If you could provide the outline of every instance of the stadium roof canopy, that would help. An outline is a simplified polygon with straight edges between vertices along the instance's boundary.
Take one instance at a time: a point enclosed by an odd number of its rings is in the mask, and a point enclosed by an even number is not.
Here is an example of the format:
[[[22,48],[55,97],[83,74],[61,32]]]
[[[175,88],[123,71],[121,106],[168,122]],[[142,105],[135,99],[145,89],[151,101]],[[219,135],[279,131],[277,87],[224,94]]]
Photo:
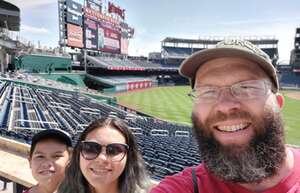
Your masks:
[[[183,43],[198,44],[196,43],[201,44],[215,44],[219,42],[221,40],[217,40],[203,39],[191,39],[175,38],[168,37],[163,40],[162,41],[162,42],[175,43]]]
[[[16,6],[10,3],[3,0],[0,0],[0,28],[8,28],[8,30],[13,31],[19,31],[20,29],[20,9]]]
[[[212,45],[216,44],[221,41],[225,39],[226,38],[217,37],[213,37],[205,39],[190,39],[178,38],[166,37],[163,41],[162,39],[162,43],[177,43],[196,44],[212,44]],[[274,44],[274,45],[278,44],[278,39],[276,39],[273,37],[258,37],[254,36],[256,37],[252,37],[246,38],[248,37],[242,38],[248,40],[254,44],[258,45],[261,44]]]

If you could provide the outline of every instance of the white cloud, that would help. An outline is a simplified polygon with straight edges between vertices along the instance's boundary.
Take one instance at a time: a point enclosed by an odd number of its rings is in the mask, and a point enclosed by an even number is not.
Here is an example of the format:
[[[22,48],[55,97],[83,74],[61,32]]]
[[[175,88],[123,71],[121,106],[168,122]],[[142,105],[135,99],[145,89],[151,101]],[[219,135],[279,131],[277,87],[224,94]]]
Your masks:
[[[155,39],[155,37],[149,37],[149,34],[148,34],[146,29],[142,27],[136,27],[135,30],[134,38],[129,40],[129,55],[134,56],[148,56],[148,53],[151,52],[156,51],[159,49],[160,45],[160,40]]]
[[[49,33],[49,30],[45,28],[43,28],[31,26],[24,24],[22,25],[21,26],[21,32],[30,33],[41,34],[45,34]]]
[[[149,34],[145,34],[142,36],[137,36],[129,41],[129,55],[136,56],[147,56],[148,58],[148,53],[151,52],[160,52],[161,48],[161,46],[160,42],[162,39],[158,36],[150,36]]]

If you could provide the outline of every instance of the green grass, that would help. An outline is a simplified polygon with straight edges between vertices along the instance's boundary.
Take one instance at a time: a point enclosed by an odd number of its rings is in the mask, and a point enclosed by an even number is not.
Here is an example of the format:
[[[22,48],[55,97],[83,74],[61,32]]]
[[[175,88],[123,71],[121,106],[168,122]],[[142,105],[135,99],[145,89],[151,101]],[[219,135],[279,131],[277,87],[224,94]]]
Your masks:
[[[157,117],[161,119],[173,121],[180,123],[191,124],[190,118],[192,103],[191,99],[185,94],[190,91],[189,87],[180,86],[182,87],[173,87],[155,88],[140,92],[131,92],[125,95],[121,96],[117,96],[117,100],[122,104],[132,107],[137,110],[153,116]]]
[[[288,97],[285,94],[285,104],[283,110],[283,116],[285,123],[285,129],[287,138],[287,142],[291,144],[300,145],[300,100],[293,99]]]
[[[172,87],[154,88],[139,92],[130,92],[125,94],[121,96],[117,96],[118,102],[133,108],[137,110],[156,117],[162,119],[180,123],[191,124],[190,115],[191,115],[192,103],[191,99],[186,95],[190,91],[190,87],[186,86],[179,86],[177,87]],[[283,111],[283,115],[285,123],[285,128],[287,139],[287,143],[296,145],[300,145],[300,100],[296,100],[285,96],[285,105]]]

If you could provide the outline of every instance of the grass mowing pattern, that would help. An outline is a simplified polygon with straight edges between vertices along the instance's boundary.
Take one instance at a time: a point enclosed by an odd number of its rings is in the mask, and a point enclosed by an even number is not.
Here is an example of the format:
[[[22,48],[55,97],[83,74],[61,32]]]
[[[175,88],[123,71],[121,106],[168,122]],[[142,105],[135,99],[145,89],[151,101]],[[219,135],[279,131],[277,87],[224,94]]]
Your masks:
[[[118,102],[125,105],[133,108],[145,113],[165,120],[174,121],[180,123],[191,124],[190,118],[192,103],[191,98],[188,97],[187,94],[190,90],[190,88],[186,86],[179,86],[177,87],[164,87],[148,89],[144,91],[130,92],[126,93],[125,95],[117,96]]]
[[[180,123],[191,124],[190,115],[191,115],[192,103],[191,99],[186,95],[191,89],[187,86],[178,86],[176,87],[164,87],[149,89],[142,91],[133,92],[129,92],[123,95],[117,96],[118,102],[125,105],[133,108],[145,113],[156,117],[162,119]],[[285,95],[285,104],[283,110],[283,115],[285,123],[285,127],[287,143],[296,145],[300,145],[300,100],[291,99]]]

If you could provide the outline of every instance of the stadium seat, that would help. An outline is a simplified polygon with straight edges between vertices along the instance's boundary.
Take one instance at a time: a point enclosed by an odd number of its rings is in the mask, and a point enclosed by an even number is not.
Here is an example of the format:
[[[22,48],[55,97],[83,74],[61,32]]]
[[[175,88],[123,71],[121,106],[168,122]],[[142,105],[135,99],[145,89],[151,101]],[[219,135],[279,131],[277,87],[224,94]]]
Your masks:
[[[115,116],[127,121],[130,128],[139,128],[133,132],[137,140],[138,147],[145,161],[146,166],[153,178],[160,179],[166,175],[169,175],[188,166],[197,164],[201,161],[197,149],[197,145],[190,135],[192,129],[188,126],[182,125],[159,120],[151,117],[133,116],[121,109],[106,103],[98,103],[85,96],[78,94],[72,94],[59,90],[47,90],[39,88],[31,88],[27,86],[17,85],[10,83],[0,82],[0,92],[3,92],[4,98],[0,118],[1,127],[0,132],[1,136],[6,137],[24,143],[31,144],[32,136],[41,129],[53,129],[58,128],[69,132],[72,137],[72,143],[75,144],[83,130],[91,121],[99,117]],[[8,130],[8,122],[13,114],[15,119],[11,124],[13,130]],[[14,92],[16,97],[12,98]]]

